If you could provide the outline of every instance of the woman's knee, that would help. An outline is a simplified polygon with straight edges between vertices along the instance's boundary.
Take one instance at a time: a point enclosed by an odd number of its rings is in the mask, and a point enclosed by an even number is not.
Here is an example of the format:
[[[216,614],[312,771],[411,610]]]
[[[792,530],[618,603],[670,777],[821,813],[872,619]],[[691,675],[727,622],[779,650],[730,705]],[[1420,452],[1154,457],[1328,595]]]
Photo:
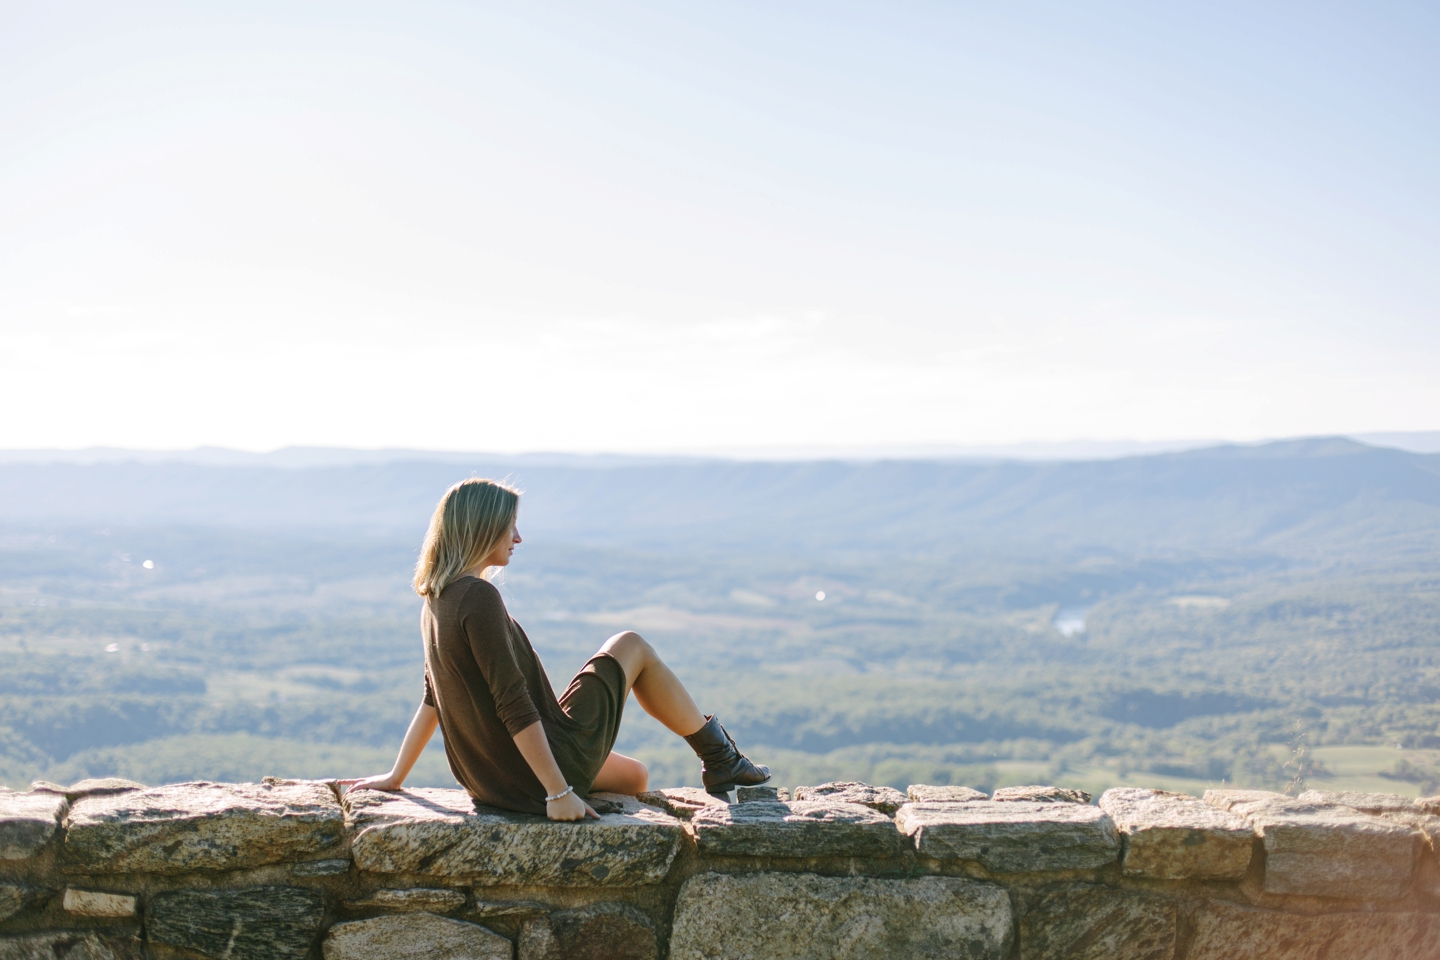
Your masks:
[[[619,660],[632,680],[656,656],[653,648],[635,631],[624,631],[609,638],[601,648],[601,652],[607,653]]]

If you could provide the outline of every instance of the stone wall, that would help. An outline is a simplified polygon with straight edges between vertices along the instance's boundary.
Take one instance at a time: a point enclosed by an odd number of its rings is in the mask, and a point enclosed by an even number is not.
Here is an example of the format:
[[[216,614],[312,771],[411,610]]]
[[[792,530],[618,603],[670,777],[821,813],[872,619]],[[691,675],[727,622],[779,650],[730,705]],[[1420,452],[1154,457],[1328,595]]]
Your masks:
[[[126,960],[130,958],[512,960],[709,960],[942,957],[1077,960],[1414,960],[1440,958],[1440,797],[1416,802],[1386,795],[1212,791],[1202,800],[1145,789],[1111,789],[1095,805],[1076,791],[1045,787],[1001,789],[992,798],[970,788],[913,786],[908,792],[848,783],[776,792],[756,787],[728,805],[690,788],[595,798],[602,819],[573,825],[475,807],[461,791],[424,789],[339,799],[329,783],[269,780],[259,784],[192,783],[153,788],[113,780],[0,792],[0,960]]]

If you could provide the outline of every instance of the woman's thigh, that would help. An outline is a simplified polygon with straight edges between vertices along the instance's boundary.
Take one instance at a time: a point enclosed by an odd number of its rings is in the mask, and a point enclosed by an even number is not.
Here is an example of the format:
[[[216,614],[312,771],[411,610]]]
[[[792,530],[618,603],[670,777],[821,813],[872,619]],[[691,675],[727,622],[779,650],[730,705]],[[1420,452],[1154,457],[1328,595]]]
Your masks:
[[[644,764],[638,760],[612,751],[607,757],[591,787],[592,792],[610,792],[634,796],[648,788],[648,771]]]

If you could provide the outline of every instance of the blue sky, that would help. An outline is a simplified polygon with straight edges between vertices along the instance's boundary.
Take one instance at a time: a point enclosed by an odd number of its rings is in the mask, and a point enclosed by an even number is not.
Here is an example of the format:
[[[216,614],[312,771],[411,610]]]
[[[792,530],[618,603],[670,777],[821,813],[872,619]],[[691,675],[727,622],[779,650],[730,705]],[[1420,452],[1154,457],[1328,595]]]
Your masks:
[[[1440,428],[1440,190],[1440,8],[1418,4],[415,4],[6,4],[0,18],[0,398],[0,447],[349,445],[519,450],[691,450],[727,447],[1269,436]]]

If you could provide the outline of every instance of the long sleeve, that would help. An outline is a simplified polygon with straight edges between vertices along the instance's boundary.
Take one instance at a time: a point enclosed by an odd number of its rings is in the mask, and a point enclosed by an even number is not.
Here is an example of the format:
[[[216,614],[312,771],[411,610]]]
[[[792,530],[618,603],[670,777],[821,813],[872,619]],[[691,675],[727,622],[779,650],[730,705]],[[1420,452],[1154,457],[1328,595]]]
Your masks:
[[[512,737],[542,718],[532,699],[514,648],[509,618],[497,589],[486,581],[477,581],[473,587],[472,605],[464,620],[464,628],[474,658],[486,682],[495,705],[497,715]]]

